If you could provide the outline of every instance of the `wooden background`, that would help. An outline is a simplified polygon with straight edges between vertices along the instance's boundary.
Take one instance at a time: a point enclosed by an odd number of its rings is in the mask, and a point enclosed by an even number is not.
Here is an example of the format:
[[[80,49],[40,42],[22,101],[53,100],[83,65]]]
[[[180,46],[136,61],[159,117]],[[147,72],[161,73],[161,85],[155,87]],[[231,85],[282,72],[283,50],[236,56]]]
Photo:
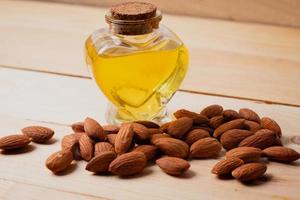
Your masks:
[[[146,1],[154,3],[161,9],[166,12],[174,14],[180,14],[201,17],[205,17],[239,21],[264,23],[268,24],[289,26],[300,27],[300,0],[137,0],[140,1]],[[109,6],[116,3],[124,1],[125,0],[47,0],[54,2],[63,2],[75,4],[79,4],[97,6]],[[38,0],[42,2],[46,0]]]
[[[48,2],[0,0],[0,137],[12,133],[19,133],[21,128],[30,125],[43,125],[56,130],[55,139],[51,145],[42,145],[34,144],[25,152],[16,154],[0,155],[0,199],[7,200],[36,200],[71,199],[86,200],[113,199],[186,200],[238,200],[300,200],[300,160],[290,165],[272,162],[268,166],[267,177],[253,184],[246,185],[234,180],[220,180],[209,172],[218,159],[192,160],[189,172],[181,178],[166,175],[155,165],[148,168],[140,175],[127,180],[116,176],[98,176],[90,174],[85,169],[85,161],[75,163],[71,169],[61,176],[54,176],[44,165],[45,159],[52,153],[60,148],[60,141],[64,135],[71,133],[70,123],[83,120],[87,116],[96,118],[101,124],[105,124],[106,99],[91,79],[84,62],[83,47],[85,40],[90,33],[98,28],[106,26],[104,19],[106,8]],[[248,23],[197,17],[164,14],[163,22],[178,34],[187,45],[191,54],[189,71],[180,89],[168,104],[168,108],[171,113],[180,108],[186,108],[197,112],[209,104],[221,104],[227,109],[236,109],[247,107],[253,109],[261,116],[268,116],[279,122],[283,132],[283,144],[300,151],[300,145],[294,142],[300,135],[300,29],[291,24],[292,20],[286,26],[268,25],[260,23]],[[185,0],[185,5],[194,10],[202,8],[232,19],[237,7],[248,7],[242,14],[269,19],[270,16],[259,15],[252,6],[265,5],[266,13],[277,10],[272,16],[281,19],[280,15],[296,17],[298,1],[278,0],[269,5],[263,0],[258,4],[252,3],[257,1],[207,1]],[[183,8],[180,0],[157,1],[165,10]],[[115,1],[98,0],[97,3],[107,3]],[[240,2],[229,6],[232,10],[228,11],[229,2]],[[283,2],[296,2],[292,6]],[[87,0],[87,4],[97,1]]]

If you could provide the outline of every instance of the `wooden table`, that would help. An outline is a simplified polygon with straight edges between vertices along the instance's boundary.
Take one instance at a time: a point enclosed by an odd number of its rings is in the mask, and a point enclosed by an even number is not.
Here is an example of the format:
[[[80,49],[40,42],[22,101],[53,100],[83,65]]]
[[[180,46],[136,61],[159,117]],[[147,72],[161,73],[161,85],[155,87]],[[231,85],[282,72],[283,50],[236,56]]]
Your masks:
[[[61,137],[72,132],[68,124],[76,121],[80,121],[87,116],[93,117],[105,124],[104,116],[106,101],[91,79],[83,61],[83,43],[88,34],[99,27],[105,26],[103,18],[106,9],[60,4],[1,0],[0,5],[0,119],[1,135],[20,132],[21,127],[33,124],[49,126],[56,131],[54,145],[34,145],[27,153],[0,155],[0,199],[152,199],[265,199],[283,200],[300,199],[300,161],[290,165],[271,162],[268,166],[268,179],[255,185],[245,185],[234,180],[219,180],[209,172],[216,160],[192,160],[190,170],[183,178],[175,178],[162,173],[157,166],[148,167],[140,176],[126,179],[115,176],[96,176],[85,171],[85,162],[79,162],[66,174],[59,176],[52,175],[44,166],[44,161],[49,154],[59,149]],[[252,108],[262,116],[269,116],[278,121],[283,130],[285,144],[300,151],[300,146],[292,142],[290,138],[300,136],[300,29],[292,28],[230,22],[178,16],[164,15],[164,22],[179,34],[189,47],[191,54],[191,63],[189,72],[180,90],[176,94],[168,106],[171,112],[179,108],[185,108],[197,111],[210,104],[221,104],[226,108],[238,109],[244,107]]]

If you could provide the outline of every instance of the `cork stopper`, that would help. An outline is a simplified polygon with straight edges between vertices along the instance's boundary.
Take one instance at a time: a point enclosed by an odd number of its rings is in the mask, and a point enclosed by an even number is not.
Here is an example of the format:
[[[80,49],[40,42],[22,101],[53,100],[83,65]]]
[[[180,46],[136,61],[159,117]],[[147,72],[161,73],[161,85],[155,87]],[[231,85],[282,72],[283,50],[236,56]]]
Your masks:
[[[139,2],[128,2],[124,3],[118,4],[112,7],[111,10],[112,17],[115,19],[126,20],[143,20],[151,18],[155,16],[156,12],[157,9],[155,5],[149,3]]]
[[[158,11],[155,5],[149,3],[139,2],[127,2],[125,3],[117,4],[111,8],[109,13],[106,16],[106,20],[110,27],[111,31],[118,34],[127,35],[138,35],[150,33],[156,28],[158,28],[160,21],[162,17],[160,11]]]

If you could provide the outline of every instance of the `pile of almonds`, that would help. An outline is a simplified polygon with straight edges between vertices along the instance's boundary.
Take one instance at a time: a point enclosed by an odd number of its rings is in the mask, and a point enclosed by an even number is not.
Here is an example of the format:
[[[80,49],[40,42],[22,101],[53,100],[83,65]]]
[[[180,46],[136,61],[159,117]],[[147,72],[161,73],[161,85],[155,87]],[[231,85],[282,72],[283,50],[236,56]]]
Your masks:
[[[73,133],[64,137],[61,142],[61,150],[51,155],[46,161],[46,167],[56,174],[68,169],[74,160],[87,160],[86,170],[99,174],[111,173],[121,176],[134,175],[140,173],[147,167],[147,163],[153,160],[165,173],[175,176],[180,176],[190,168],[189,159],[202,159],[217,158],[222,150],[226,150],[225,159],[221,160],[213,167],[212,172],[220,177],[231,176],[241,181],[251,181],[262,177],[267,169],[265,162],[266,158],[272,161],[290,163],[300,158],[300,154],[292,149],[282,146],[281,140],[282,130],[275,121],[267,117],[260,118],[257,113],[250,109],[242,108],[238,112],[229,109],[225,110],[219,105],[210,105],[198,113],[182,109],[174,113],[175,120],[164,124],[160,126],[152,121],[137,121],[124,123],[120,125],[107,125],[101,126],[95,119],[87,118],[83,121],[72,124]],[[27,127],[22,129],[23,135],[5,137],[0,139],[0,149],[7,149],[23,147],[31,141],[38,142],[44,142],[50,139],[53,134],[41,136]],[[39,133],[48,133],[50,129],[39,127]],[[5,141],[9,143],[5,145]]]

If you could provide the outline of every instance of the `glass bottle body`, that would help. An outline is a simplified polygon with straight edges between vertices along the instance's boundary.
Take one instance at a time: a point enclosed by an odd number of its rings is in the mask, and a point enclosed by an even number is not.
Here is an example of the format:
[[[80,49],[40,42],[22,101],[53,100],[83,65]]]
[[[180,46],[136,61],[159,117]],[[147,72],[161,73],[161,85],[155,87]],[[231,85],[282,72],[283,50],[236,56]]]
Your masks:
[[[188,50],[178,37],[166,27],[162,26],[148,34],[128,36],[113,33],[108,29],[100,29],[93,33],[86,41],[85,47],[86,51],[86,61],[96,83],[108,99],[113,104],[107,114],[107,120],[111,123],[118,123],[126,121],[139,120],[149,120],[160,121],[166,117],[165,107],[180,85],[186,73],[188,66]]]

